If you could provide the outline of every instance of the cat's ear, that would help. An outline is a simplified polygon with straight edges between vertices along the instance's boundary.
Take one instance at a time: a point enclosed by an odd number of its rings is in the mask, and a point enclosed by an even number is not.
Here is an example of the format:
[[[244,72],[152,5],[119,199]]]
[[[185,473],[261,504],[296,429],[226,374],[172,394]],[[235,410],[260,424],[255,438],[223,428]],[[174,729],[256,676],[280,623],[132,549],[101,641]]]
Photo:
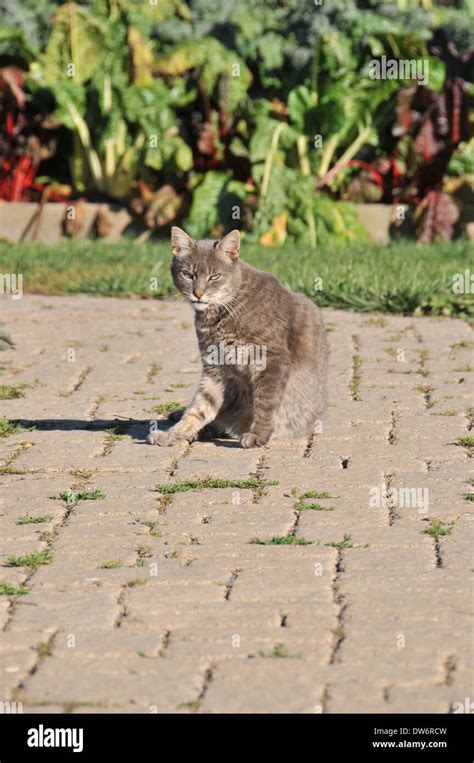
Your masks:
[[[217,251],[234,261],[238,259],[240,251],[240,234],[238,230],[234,229],[223,238],[219,243],[217,247]]]
[[[171,243],[173,255],[177,257],[183,256],[190,253],[194,247],[194,241],[183,230],[176,226],[173,226],[171,230]]]

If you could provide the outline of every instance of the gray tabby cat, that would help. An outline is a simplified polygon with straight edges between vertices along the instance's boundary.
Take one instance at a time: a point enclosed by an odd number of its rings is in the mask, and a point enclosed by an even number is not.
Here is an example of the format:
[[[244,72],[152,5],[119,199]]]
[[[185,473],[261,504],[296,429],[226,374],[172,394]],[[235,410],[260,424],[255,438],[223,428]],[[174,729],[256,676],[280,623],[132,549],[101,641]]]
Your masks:
[[[289,292],[273,275],[253,268],[239,259],[240,237],[238,230],[233,230],[220,241],[204,240],[196,242],[178,227],[173,227],[171,237],[173,257],[171,269],[173,280],[178,290],[188,299],[195,311],[195,323],[202,363],[202,374],[196,394],[177,424],[167,431],[151,431],[146,440],[152,444],[168,446],[184,440],[193,441],[202,430],[214,437],[228,436],[239,438],[243,448],[263,446],[271,439],[301,437],[311,434],[325,404],[328,351],[326,334],[320,311],[310,300],[301,294]]]

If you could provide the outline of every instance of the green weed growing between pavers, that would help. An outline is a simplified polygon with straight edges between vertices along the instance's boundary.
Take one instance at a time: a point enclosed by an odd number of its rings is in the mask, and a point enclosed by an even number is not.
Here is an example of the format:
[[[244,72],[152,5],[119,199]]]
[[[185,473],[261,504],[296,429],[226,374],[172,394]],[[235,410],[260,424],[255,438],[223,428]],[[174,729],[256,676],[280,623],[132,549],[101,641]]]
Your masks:
[[[326,491],[320,492],[313,490],[308,490],[301,494],[299,488],[296,487],[291,490],[291,495],[301,500],[308,499],[318,499],[318,500],[335,498],[330,493]]]
[[[198,699],[194,700],[192,700],[183,702],[178,705],[178,709],[182,709],[189,710],[194,713],[195,712],[196,712],[200,709],[202,704],[202,700]]]
[[[123,566],[123,562],[119,560],[115,561],[109,560],[111,561],[106,561],[100,564],[99,568],[102,569],[115,569],[120,568]]]
[[[64,501],[70,504],[75,504],[80,501],[93,500],[102,500],[106,498],[106,496],[101,490],[87,491],[81,491],[77,492],[70,490],[61,492],[57,498]],[[53,498],[56,498],[54,495]]]
[[[171,413],[181,408],[185,405],[179,401],[168,401],[170,402],[160,404],[149,409],[149,413],[150,412],[163,415]]]
[[[94,475],[95,471],[96,470],[88,469],[75,469],[71,471],[71,475],[79,480],[88,480]]]
[[[463,340],[455,343],[450,346],[451,350],[456,351],[460,350],[461,349],[474,349],[474,342],[472,341]]]
[[[362,380],[362,375],[361,371],[362,363],[361,356],[358,354],[354,354],[352,360],[352,377],[349,384],[349,390],[354,400],[360,400],[360,387]]]
[[[468,435],[466,436],[458,437],[457,444],[470,450],[474,448],[474,435]]]
[[[190,491],[193,490],[234,488],[239,489],[255,489],[280,484],[275,480],[269,480],[259,479],[255,477],[242,480],[235,480],[207,478],[202,480],[187,480],[180,483],[169,483],[159,484],[155,486],[155,490],[163,495],[172,495],[177,493]]]
[[[158,522],[156,521],[148,520],[146,521],[141,521],[141,523],[145,526],[149,528],[149,535],[153,536],[154,537],[161,537],[161,532],[158,527]]]
[[[0,384],[0,400],[4,400],[21,398],[25,396],[25,394],[22,386],[13,386]]]
[[[25,567],[34,570],[39,566],[51,564],[53,560],[53,554],[51,549],[47,548],[41,551],[22,556],[10,556],[6,562],[6,566],[13,567]]]
[[[121,421],[116,423],[110,428],[107,431],[104,438],[106,442],[113,442],[124,439],[130,439],[128,432],[131,422],[129,421]]]
[[[34,516],[29,515],[25,515],[19,518],[16,524],[20,525],[39,524],[51,522],[53,519],[52,515]]]
[[[258,653],[259,656],[265,658],[280,658],[301,659],[302,656],[301,653],[292,654],[286,645],[282,643],[277,643],[274,648],[270,651],[264,652],[266,651],[260,650]]]
[[[161,371],[162,367],[161,365],[155,362],[153,362],[149,365],[149,369],[147,373],[147,381],[151,382],[156,375]]]
[[[22,426],[12,423],[5,418],[0,416],[0,438],[8,437],[8,436],[22,432],[24,430]]]
[[[26,595],[30,592],[25,586],[21,585],[14,585],[7,582],[2,582],[4,583],[0,583],[0,595],[11,596],[15,596]]]
[[[431,536],[436,538],[442,536],[447,536],[451,535],[456,520],[451,520],[447,521],[440,519],[433,519],[428,527],[424,529],[423,533]]]
[[[302,502],[298,502],[294,504],[293,508],[298,511],[334,511],[333,505],[328,507],[318,503],[314,503],[306,504]]]
[[[316,499],[321,500],[333,498],[333,497],[328,491],[319,492],[315,490],[308,490],[302,493],[300,492],[299,488],[296,487],[291,490],[291,495],[297,499],[292,508],[296,511],[333,511],[335,507],[333,506],[328,506],[318,503],[305,503],[304,501],[308,499]]]
[[[252,538],[249,542],[250,544],[263,545],[309,545],[313,543],[313,541],[310,541],[304,538],[289,534],[285,536],[273,536],[269,539],[263,540],[257,537]]]
[[[25,472],[20,469],[13,467],[12,465],[27,448],[32,447],[34,443],[24,441],[20,441],[17,446],[15,450],[11,451],[7,456],[4,463],[0,468],[0,474],[21,474]]]
[[[38,657],[42,658],[53,655],[52,654],[51,642],[40,642],[35,648],[35,649],[37,653]]]
[[[117,434],[113,432],[109,432],[105,435],[104,440],[105,442],[110,443],[119,441],[124,440],[131,439],[131,436],[126,434]]]
[[[333,541],[325,543],[325,547],[326,546],[332,547],[340,549],[348,548],[352,548],[355,546],[352,542],[352,535],[345,533],[343,537],[342,541],[337,542]]]

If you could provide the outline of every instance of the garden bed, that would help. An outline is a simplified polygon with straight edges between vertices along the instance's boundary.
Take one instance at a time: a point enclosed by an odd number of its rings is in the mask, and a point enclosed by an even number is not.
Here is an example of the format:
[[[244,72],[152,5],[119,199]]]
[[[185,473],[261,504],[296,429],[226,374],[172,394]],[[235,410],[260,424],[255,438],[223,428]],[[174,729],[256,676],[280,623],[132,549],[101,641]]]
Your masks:
[[[68,206],[60,203],[46,203],[42,205],[31,202],[0,202],[0,236],[3,241],[14,244],[26,241],[35,241],[46,244],[58,244],[65,234],[65,222]],[[98,237],[98,215],[107,220],[106,232],[101,237],[104,241],[115,242],[132,226],[133,218],[127,207],[116,204],[83,203],[82,208],[82,219],[73,236],[79,240]],[[391,204],[357,204],[356,208],[359,221],[366,232],[369,240],[374,243],[386,243],[390,242],[394,208]],[[460,233],[473,240],[474,236],[473,224],[474,216],[474,207],[466,204],[462,209],[458,228]],[[149,229],[143,228],[134,235],[139,241],[151,234]],[[407,205],[401,205],[402,209],[407,210]]]
[[[195,238],[215,237],[236,226],[265,246],[315,246],[349,243],[367,238],[386,243],[391,207],[408,205],[416,223],[414,233],[422,243],[455,237],[459,234],[459,201],[474,202],[474,140],[470,140],[469,91],[472,38],[462,11],[440,7],[420,8],[391,3],[350,0],[342,6],[271,2],[265,13],[248,0],[240,0],[226,10],[201,0],[160,3],[49,3],[39,11],[29,0],[25,11],[4,19],[0,31],[0,198],[7,202],[41,202],[41,208],[27,208],[25,226],[14,208],[2,210],[2,236],[9,241],[30,239],[53,243],[61,233],[61,204],[81,206],[81,215],[68,222],[69,233],[79,239],[95,233],[113,240],[129,225],[128,211],[117,218],[102,207],[102,219],[83,201],[110,200],[126,206],[143,237],[155,236],[177,223]],[[412,69],[404,74],[396,67],[410,62],[423,64],[423,77]],[[387,62],[398,69],[394,77],[381,69]],[[60,203],[49,211],[48,200]]]

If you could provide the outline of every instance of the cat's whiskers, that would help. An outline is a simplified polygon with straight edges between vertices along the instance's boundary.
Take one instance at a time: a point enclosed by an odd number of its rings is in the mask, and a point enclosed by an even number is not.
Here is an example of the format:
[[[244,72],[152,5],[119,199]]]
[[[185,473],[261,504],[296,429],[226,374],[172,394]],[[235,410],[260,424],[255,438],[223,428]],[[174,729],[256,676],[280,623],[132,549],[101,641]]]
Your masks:
[[[185,296],[181,294],[176,294],[178,295],[173,295],[170,297],[170,301],[174,303],[182,302],[186,301],[186,297]]]
[[[245,308],[241,301],[236,298],[238,297],[231,295],[226,302],[226,304],[230,310],[231,310],[235,321],[239,315],[239,311],[243,310]]]
[[[235,317],[232,313],[231,310],[226,303],[217,300],[213,303],[219,308],[223,308],[222,309],[224,312],[224,314],[229,316],[235,323]]]
[[[236,306],[241,308],[245,310],[245,305],[234,295],[232,295],[229,301]]]
[[[233,304],[233,297],[227,300],[222,300],[216,301],[216,304],[224,310],[235,323],[238,317],[237,309],[237,305]]]

